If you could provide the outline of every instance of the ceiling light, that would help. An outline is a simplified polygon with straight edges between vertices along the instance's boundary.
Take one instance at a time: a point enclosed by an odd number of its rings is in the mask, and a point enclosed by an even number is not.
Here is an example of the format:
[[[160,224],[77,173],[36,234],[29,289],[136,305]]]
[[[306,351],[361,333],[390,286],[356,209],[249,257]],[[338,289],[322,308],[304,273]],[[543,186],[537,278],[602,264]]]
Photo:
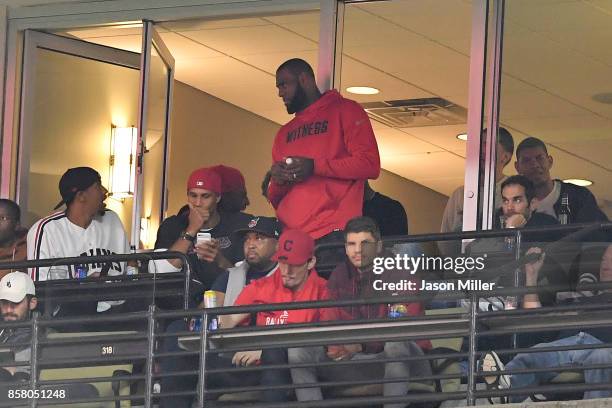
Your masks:
[[[461,133],[457,135],[456,138],[463,141],[467,141],[467,135],[468,137],[467,133]]]
[[[593,184],[593,181],[585,179],[564,179],[563,181],[567,183],[569,183],[580,186],[589,186]]]
[[[362,95],[372,95],[380,93],[379,89],[373,87],[359,86],[352,86],[354,87],[350,87],[346,88],[346,91],[350,93]]]

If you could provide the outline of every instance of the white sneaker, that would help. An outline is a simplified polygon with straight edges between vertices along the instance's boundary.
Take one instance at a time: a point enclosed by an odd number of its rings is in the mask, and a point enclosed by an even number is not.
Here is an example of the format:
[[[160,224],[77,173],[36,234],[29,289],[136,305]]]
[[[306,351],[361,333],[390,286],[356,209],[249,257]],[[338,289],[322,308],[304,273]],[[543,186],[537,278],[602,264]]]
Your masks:
[[[505,370],[505,366],[497,354],[493,350],[484,356],[482,360],[482,371],[489,372],[494,372],[501,371]],[[508,389],[511,387],[510,374],[495,374],[497,375],[485,376],[484,375],[484,379],[488,386],[492,388],[503,389]]]

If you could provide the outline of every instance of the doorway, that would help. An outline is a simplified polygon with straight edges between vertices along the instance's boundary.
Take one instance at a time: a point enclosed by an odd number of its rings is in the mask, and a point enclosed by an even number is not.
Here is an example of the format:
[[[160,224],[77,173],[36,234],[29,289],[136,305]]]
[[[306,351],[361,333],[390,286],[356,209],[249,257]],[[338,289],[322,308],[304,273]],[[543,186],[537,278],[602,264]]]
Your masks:
[[[100,173],[103,183],[109,190],[108,208],[116,212],[127,228],[132,250],[150,247],[147,234],[149,228],[160,223],[164,214],[169,138],[169,111],[171,104],[174,69],[174,60],[151,22],[146,22],[137,27],[141,41],[141,52],[134,52],[49,33],[26,30],[24,37],[24,56],[17,164],[16,197],[26,216],[24,221],[26,225],[49,214],[60,199],[57,188],[59,179],[68,168],[82,166],[94,167]]]

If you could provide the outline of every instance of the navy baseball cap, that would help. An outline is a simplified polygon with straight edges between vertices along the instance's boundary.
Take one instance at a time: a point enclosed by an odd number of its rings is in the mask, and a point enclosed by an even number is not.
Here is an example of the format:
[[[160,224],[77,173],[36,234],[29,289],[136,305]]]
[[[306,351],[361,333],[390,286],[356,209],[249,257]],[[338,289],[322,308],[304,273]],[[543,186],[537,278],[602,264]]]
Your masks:
[[[59,189],[62,200],[54,207],[54,211],[64,204],[69,204],[74,198],[79,191],[83,191],[96,183],[101,183],[101,176],[97,171],[89,167],[77,167],[68,169],[62,176],[59,182]]]
[[[234,231],[234,234],[239,237],[243,237],[246,233],[251,232],[256,232],[267,236],[273,238],[278,239],[282,231],[282,227],[278,219],[273,217],[269,217],[259,216],[260,217],[255,217],[250,220],[245,228],[237,229],[239,230]]]

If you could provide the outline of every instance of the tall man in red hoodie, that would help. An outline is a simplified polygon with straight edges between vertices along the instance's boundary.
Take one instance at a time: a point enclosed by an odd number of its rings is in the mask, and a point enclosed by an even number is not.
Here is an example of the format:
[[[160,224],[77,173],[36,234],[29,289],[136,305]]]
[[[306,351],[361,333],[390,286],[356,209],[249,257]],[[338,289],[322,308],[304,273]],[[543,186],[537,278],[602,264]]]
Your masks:
[[[321,94],[317,87],[313,70],[308,63],[300,59],[290,59],[279,66],[276,73],[276,85],[289,113],[296,116],[282,127],[277,134],[272,149],[273,164],[271,168],[272,177],[268,189],[268,198],[276,210],[277,217],[286,228],[302,230],[312,236],[318,244],[344,240],[341,231],[350,218],[361,215],[365,180],[378,178],[380,170],[380,160],[376,140],[367,114],[358,103],[344,98],[334,89]],[[320,264],[326,264],[325,260],[319,255]]]

